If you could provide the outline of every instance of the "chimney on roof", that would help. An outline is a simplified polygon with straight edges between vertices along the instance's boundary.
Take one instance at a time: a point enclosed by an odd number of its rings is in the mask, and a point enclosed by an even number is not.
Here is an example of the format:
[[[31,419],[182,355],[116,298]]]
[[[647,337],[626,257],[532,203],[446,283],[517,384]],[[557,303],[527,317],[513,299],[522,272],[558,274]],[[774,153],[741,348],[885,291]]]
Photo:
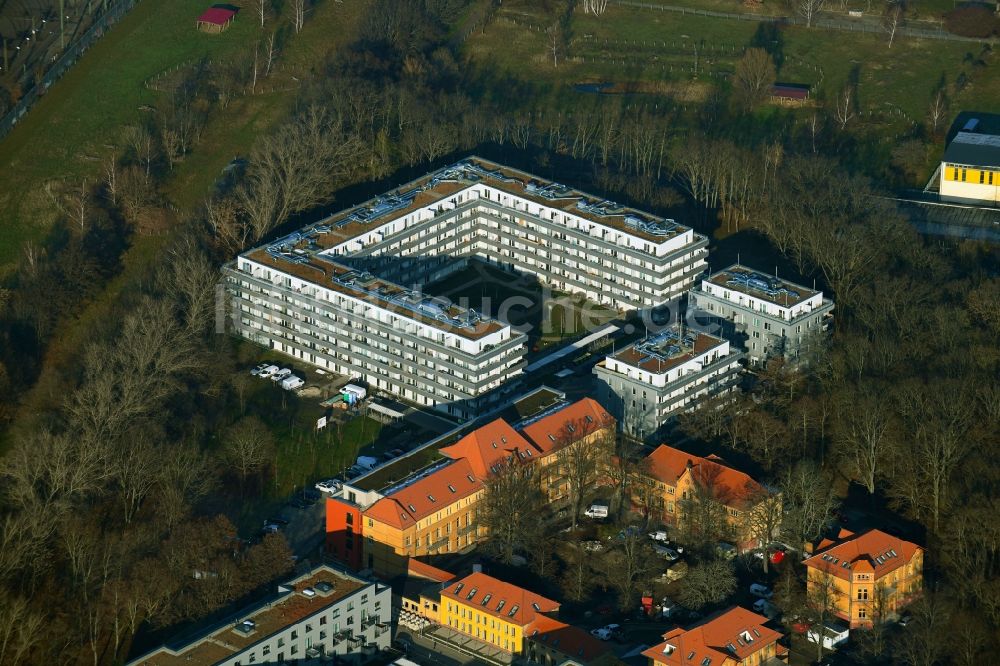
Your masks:
[[[688,459],[686,465],[687,469],[689,470],[693,468],[693,463],[691,459]]]

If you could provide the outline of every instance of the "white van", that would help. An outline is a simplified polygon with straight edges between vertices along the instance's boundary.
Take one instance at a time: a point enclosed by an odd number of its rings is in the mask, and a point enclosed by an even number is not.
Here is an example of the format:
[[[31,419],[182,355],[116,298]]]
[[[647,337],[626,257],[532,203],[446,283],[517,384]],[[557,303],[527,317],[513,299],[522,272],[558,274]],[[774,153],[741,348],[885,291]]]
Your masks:
[[[584,511],[585,516],[593,519],[600,518],[607,518],[609,514],[609,508],[608,504],[592,503],[589,508]]]
[[[378,459],[373,457],[367,456],[359,456],[356,461],[355,466],[366,470],[370,470],[375,468],[379,463]]]
[[[281,387],[285,390],[294,390],[302,387],[305,383],[303,379],[295,375],[290,375],[281,380]]]

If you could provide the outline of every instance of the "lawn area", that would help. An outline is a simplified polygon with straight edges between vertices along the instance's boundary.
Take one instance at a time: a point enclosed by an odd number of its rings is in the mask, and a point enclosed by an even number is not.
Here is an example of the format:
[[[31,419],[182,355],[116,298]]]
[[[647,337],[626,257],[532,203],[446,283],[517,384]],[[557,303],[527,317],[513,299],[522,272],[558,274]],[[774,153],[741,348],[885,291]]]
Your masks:
[[[571,23],[569,52],[554,67],[544,31],[549,20],[540,11],[519,7],[501,10],[496,21],[468,41],[467,50],[473,61],[491,62],[509,77],[549,87],[567,109],[583,103],[582,95],[570,93],[572,85],[581,81],[636,82],[658,82],[664,92],[677,92],[670,85],[694,79],[695,48],[697,44],[698,80],[722,86],[761,23],[689,15],[613,5],[600,19],[577,11]],[[835,96],[855,70],[859,81],[858,100],[861,110],[884,111],[901,130],[923,119],[939,78],[953,84],[963,72],[968,84],[952,99],[952,108],[997,108],[1000,104],[1000,74],[992,54],[982,56],[986,66],[971,64],[981,56],[978,44],[898,37],[890,50],[885,36],[788,26],[779,30],[777,47],[784,56],[778,79],[811,84],[818,98]]]
[[[8,265],[18,254],[23,241],[42,238],[51,223],[53,212],[41,188],[48,178],[86,176],[96,171],[98,161],[109,153],[123,126],[138,119],[142,106],[152,103],[156,93],[145,88],[143,82],[160,72],[201,57],[211,57],[246,43],[255,26],[251,20],[236,21],[229,30],[219,35],[201,33],[194,29],[194,19],[206,6],[204,0],[175,0],[166,3],[147,1],[140,3],[101,39],[50,90],[0,144],[0,230],[0,266]]]
[[[272,481],[267,489],[268,497],[283,498],[304,487],[309,487],[319,479],[335,477],[354,463],[360,450],[377,439],[382,427],[378,421],[364,416],[357,416],[346,422],[339,434],[335,426],[318,432],[314,430],[315,419],[298,418],[295,422],[277,427],[275,431],[278,441],[276,462]],[[300,410],[300,416],[312,410]],[[317,407],[317,414],[321,416],[322,410]]]

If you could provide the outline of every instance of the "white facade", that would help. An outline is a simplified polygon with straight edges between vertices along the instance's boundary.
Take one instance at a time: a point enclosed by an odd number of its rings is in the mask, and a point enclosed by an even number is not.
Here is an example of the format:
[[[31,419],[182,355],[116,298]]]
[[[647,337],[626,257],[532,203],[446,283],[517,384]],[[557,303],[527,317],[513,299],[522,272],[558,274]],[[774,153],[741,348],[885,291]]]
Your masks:
[[[599,401],[622,423],[623,430],[635,436],[647,437],[679,414],[697,408],[707,397],[727,394],[734,390],[739,375],[741,354],[732,350],[729,341],[700,333],[683,334],[675,327],[650,339],[640,342],[606,358],[593,369],[600,381]]]
[[[582,293],[593,300],[623,310],[654,308],[677,298],[693,285],[705,266],[707,240],[686,227],[636,211],[478,159],[469,159],[289,236],[241,255],[225,273],[233,302],[233,321],[239,335],[330,371],[364,378],[375,388],[465,417],[499,406],[509,398],[503,383],[523,372],[526,337],[506,324],[402,286],[425,284],[464,267],[470,257],[478,257],[503,268],[533,274],[550,289]]]
[[[834,304],[819,291],[771,277],[741,265],[735,265],[711,275],[689,294],[689,310],[703,326],[716,325],[719,333],[746,351],[747,356],[752,364],[760,364],[775,356],[782,356],[790,361],[795,361],[811,335],[817,335],[829,328]]]
[[[365,581],[323,565],[279,587],[276,596],[240,613],[236,621],[211,628],[193,640],[180,644],[167,645],[128,662],[128,666],[171,666],[184,663],[193,666],[247,666],[251,664],[297,663],[303,665],[330,663],[333,658],[348,662],[358,662],[389,646],[392,632],[391,587],[378,583]]]

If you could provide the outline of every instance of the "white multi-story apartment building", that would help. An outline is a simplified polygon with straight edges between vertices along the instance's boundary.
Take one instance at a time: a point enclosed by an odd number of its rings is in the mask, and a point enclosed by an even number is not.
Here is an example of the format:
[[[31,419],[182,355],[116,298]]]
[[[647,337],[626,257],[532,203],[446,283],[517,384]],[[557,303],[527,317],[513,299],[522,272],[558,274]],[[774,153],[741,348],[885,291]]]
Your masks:
[[[804,343],[812,336],[826,330],[832,318],[833,302],[823,296],[822,292],[766,275],[737,263],[704,279],[689,295],[689,311],[695,309],[701,325],[711,323],[720,327],[721,334],[743,348],[752,364],[757,365],[776,355],[793,362],[797,359]]]
[[[739,362],[743,354],[733,350],[727,340],[695,331],[683,331],[676,325],[662,332],[608,356],[593,368],[599,381],[599,400],[620,422],[624,431],[637,437],[647,437],[681,413],[695,408],[707,397],[726,394],[735,390],[741,368]]]
[[[707,240],[687,227],[472,157],[275,242],[242,254],[226,272],[234,307],[235,328],[242,336],[335,372],[364,377],[373,387],[465,417],[497,405],[507,398],[500,384],[522,371],[526,337],[507,324],[421,293],[418,287],[464,267],[474,256],[506,269],[534,274],[549,289],[582,293],[593,300],[623,311],[650,309],[676,299],[693,285],[705,266]]]
[[[248,666],[252,664],[271,664],[294,663],[302,665],[359,662],[388,647],[391,639],[391,587],[379,583],[366,581],[322,565],[278,588],[276,595],[241,613],[236,621],[213,627],[199,634],[196,638],[166,645],[129,662],[129,666]]]

